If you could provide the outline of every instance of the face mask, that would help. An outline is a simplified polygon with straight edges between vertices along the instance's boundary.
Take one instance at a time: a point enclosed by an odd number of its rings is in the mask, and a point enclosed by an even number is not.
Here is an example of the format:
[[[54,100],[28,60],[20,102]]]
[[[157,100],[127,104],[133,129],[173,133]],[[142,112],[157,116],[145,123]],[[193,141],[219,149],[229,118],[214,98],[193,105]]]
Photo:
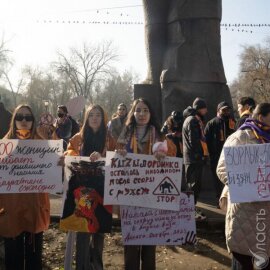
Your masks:
[[[60,118],[64,117],[64,114],[63,113],[59,113],[56,115]]]

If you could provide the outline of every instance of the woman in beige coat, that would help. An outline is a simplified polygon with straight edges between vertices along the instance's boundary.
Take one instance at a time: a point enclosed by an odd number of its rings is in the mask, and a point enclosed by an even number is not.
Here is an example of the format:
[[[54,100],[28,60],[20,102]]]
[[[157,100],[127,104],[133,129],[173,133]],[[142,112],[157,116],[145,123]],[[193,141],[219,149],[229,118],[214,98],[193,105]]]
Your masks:
[[[237,270],[241,269],[246,270],[252,270],[254,266],[257,269],[270,269],[270,263],[269,259],[270,255],[270,202],[236,203],[231,203],[228,197],[228,203],[226,217],[226,241],[229,252],[231,252],[233,256],[232,267],[233,270]],[[248,144],[253,144],[270,143],[270,103],[263,103],[258,105],[254,111],[252,118],[248,119],[243,126],[229,137],[224,145],[224,147]],[[227,178],[224,152],[222,152],[217,168],[217,174],[220,180],[227,186]]]

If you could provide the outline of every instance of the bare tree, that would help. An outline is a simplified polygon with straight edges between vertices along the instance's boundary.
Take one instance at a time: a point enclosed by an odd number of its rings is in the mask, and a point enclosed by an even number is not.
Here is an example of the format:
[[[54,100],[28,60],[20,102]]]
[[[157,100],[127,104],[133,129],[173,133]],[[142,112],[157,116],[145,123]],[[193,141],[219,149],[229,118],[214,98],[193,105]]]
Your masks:
[[[117,51],[113,46],[112,41],[108,42],[104,42],[95,46],[84,43],[82,49],[79,49],[74,47],[70,48],[70,54],[66,55],[58,51],[58,61],[54,63],[54,65],[58,71],[68,76],[72,84],[72,90],[76,96],[83,96],[93,104],[93,90],[95,82],[100,79],[105,75],[110,74],[111,68],[112,63],[118,59],[118,55]]]
[[[53,114],[55,114],[57,109],[57,105],[61,104],[65,104],[74,96],[71,91],[72,87],[69,78],[64,74],[60,74],[56,72],[53,72],[51,66],[42,69],[39,67],[34,68],[30,66],[27,66],[23,69],[25,77],[24,77],[26,82],[25,85],[24,101],[31,105],[32,108],[36,115],[39,115],[44,112],[45,108],[45,101],[49,101],[49,105],[48,110]]]
[[[20,78],[19,78],[16,84],[11,80],[9,73],[10,70],[6,71],[7,70],[2,70],[2,76],[4,80],[7,84],[7,89],[11,91],[13,99],[13,106],[16,107],[17,105],[17,98],[22,91],[22,90],[25,85],[25,80],[22,74]]]
[[[6,87],[7,89],[11,91],[12,95],[13,102],[13,106],[17,107],[17,97],[23,86],[24,82],[24,81],[23,77],[19,78],[16,84],[12,78],[11,80],[10,72],[12,69],[14,62],[13,64],[13,59],[11,58],[10,53],[11,51],[7,48],[7,44],[3,37],[2,38],[0,45],[0,79],[1,77],[3,83]]]
[[[52,72],[50,68],[49,70],[46,71],[45,80],[46,84],[50,89],[49,96],[48,100],[50,100],[54,111],[56,112],[57,108],[57,105],[64,104],[66,104],[70,99],[70,98],[74,97],[74,93],[72,93],[72,84],[67,75],[65,74]]]
[[[10,63],[11,61],[11,57],[10,59],[9,53],[11,52],[7,47],[6,40],[5,42],[4,37],[2,37],[0,44],[0,74],[1,76],[1,71],[5,68],[6,64]]]
[[[235,98],[239,98],[241,96],[250,96],[254,98],[258,103],[268,101],[270,101],[270,39],[268,38],[263,45],[243,46],[243,51],[240,56],[241,61],[240,66],[241,71],[240,72],[237,79],[234,81],[230,87],[233,94]]]
[[[127,104],[127,108],[132,102],[133,98],[133,85],[139,81],[138,75],[131,71],[125,71],[123,74],[115,73],[103,83],[95,88],[96,94],[96,102],[103,106],[110,117],[117,110],[117,106],[121,103]]]

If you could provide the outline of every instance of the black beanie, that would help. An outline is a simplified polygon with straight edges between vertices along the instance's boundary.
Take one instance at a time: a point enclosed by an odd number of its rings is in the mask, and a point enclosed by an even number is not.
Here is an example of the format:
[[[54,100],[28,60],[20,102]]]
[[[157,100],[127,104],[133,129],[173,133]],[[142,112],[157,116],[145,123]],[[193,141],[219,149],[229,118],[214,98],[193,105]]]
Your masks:
[[[203,109],[203,108],[207,108],[206,103],[204,100],[198,97],[194,100],[193,104],[193,108],[196,110]]]

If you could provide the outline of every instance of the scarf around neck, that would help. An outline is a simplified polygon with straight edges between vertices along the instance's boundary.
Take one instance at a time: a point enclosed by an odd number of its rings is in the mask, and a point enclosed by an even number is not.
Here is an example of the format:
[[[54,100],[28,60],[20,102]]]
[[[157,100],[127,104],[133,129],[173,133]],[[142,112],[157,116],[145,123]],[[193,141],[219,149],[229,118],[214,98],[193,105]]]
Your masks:
[[[19,129],[17,129],[16,132],[16,137],[19,139],[29,139],[31,136],[31,130]]]
[[[255,119],[249,118],[245,120],[245,123],[238,129],[242,130],[251,129],[257,139],[263,143],[269,143],[270,141],[270,126],[268,126],[261,122]]]
[[[147,154],[151,154],[152,152],[152,147],[155,141],[155,128],[152,126],[151,125],[148,129],[144,130],[148,132],[143,136],[143,137],[139,139],[138,136],[139,135],[137,129],[135,128],[132,134],[128,135],[130,136],[130,138],[126,146],[127,152],[136,154],[141,152],[142,153]]]
[[[195,116],[199,123],[201,136],[200,141],[203,151],[203,155],[205,156],[209,156],[208,145],[207,147],[206,139],[204,131],[204,125],[202,119],[199,115],[197,115]]]

